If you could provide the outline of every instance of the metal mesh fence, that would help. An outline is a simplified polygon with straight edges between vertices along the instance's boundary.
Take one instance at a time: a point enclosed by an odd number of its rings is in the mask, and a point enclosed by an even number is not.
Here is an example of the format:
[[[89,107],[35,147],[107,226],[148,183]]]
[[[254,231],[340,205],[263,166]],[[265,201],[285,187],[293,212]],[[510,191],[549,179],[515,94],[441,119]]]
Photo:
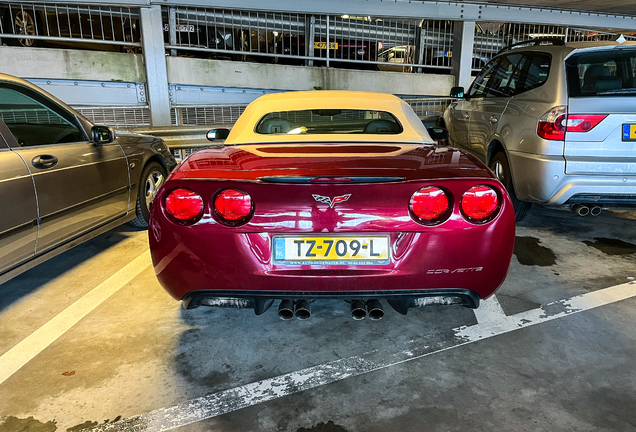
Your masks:
[[[124,127],[147,126],[151,125],[150,118],[150,111],[148,107],[74,107],[78,112],[95,124],[117,127]]]
[[[140,52],[140,25],[139,12],[137,8],[81,5],[65,5],[41,3],[0,2],[0,38],[5,44],[29,47],[67,46],[109,51]]]

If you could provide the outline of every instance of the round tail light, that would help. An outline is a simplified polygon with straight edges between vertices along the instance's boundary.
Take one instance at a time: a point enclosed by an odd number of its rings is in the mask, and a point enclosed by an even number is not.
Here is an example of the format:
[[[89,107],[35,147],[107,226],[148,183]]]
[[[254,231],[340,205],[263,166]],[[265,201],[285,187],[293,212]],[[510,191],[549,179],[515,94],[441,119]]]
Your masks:
[[[491,219],[495,214],[499,206],[499,198],[497,193],[492,187],[484,185],[479,185],[471,188],[463,194],[460,206],[462,212],[466,219],[475,223],[482,223]]]
[[[249,194],[235,189],[226,189],[218,193],[214,201],[214,208],[217,216],[226,222],[233,223],[240,223],[249,217],[252,212],[252,200]]]
[[[178,188],[169,193],[165,200],[165,207],[167,211],[171,216],[179,221],[186,222],[194,220],[202,213],[203,207],[203,201],[201,197],[193,191],[183,188]]]
[[[439,223],[449,214],[449,199],[447,194],[443,189],[433,186],[427,186],[416,191],[412,196],[410,200],[410,209],[412,214],[421,222],[425,224],[434,224]]]

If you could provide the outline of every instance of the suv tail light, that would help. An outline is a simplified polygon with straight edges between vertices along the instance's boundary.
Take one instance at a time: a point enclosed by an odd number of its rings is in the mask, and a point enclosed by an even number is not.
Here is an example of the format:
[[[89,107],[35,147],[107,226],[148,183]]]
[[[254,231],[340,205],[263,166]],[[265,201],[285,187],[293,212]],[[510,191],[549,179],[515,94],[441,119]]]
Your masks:
[[[168,213],[174,218],[182,222],[189,222],[194,220],[202,213],[203,207],[203,200],[198,194],[188,189],[182,188],[178,188],[169,193],[165,200],[165,207]]]
[[[427,186],[416,191],[412,196],[409,204],[411,212],[419,222],[429,225],[440,223],[448,214],[450,209],[448,194],[441,188],[433,186]]]
[[[567,111],[565,106],[557,106],[546,112],[539,120],[537,130],[537,134],[542,138],[549,140],[564,140],[566,128],[565,123],[567,115]]]
[[[217,216],[227,223],[232,224],[238,224],[243,222],[251,215],[253,206],[251,196],[248,194],[239,190],[233,189],[226,189],[218,193],[214,201],[214,209]]]
[[[499,198],[497,193],[492,187],[485,185],[479,185],[471,188],[463,194],[460,205],[462,213],[467,220],[474,223],[482,223],[487,221],[494,216],[499,206]]]
[[[605,114],[600,115],[597,114],[593,115],[568,115],[566,124],[567,132],[587,132],[595,127],[609,115]]]

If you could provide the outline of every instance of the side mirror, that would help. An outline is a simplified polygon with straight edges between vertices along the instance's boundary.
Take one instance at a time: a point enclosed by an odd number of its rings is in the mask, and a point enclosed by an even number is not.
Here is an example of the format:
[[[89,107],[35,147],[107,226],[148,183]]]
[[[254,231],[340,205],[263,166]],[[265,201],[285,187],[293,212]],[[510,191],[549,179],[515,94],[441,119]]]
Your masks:
[[[464,96],[464,91],[465,91],[463,87],[453,87],[451,90],[450,95],[451,97],[456,98],[463,98]]]
[[[447,129],[440,127],[428,127],[427,131],[432,140],[436,141],[437,142],[446,140],[449,137],[449,133]]]
[[[94,126],[91,130],[91,134],[92,140],[95,145],[102,145],[112,143],[115,139],[115,135],[113,129],[105,126]]]
[[[208,131],[206,135],[206,138],[210,141],[225,140],[228,136],[231,130],[227,129],[221,128],[219,129],[213,129]]]

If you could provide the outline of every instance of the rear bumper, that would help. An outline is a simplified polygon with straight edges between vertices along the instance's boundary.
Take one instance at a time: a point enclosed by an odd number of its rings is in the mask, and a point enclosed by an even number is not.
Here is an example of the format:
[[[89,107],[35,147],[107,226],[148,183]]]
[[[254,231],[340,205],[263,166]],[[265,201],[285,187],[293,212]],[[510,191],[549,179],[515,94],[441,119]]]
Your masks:
[[[478,308],[481,298],[478,294],[470,290],[462,289],[448,289],[434,290],[385,291],[343,292],[310,292],[294,291],[290,292],[276,291],[234,291],[200,290],[189,293],[182,300],[183,309],[193,309],[205,304],[206,299],[243,299],[248,301],[243,307],[252,308],[258,316],[266,311],[272,304],[274,300],[288,299],[293,301],[302,300],[310,300],[341,299],[346,301],[355,300],[361,300],[365,301],[373,299],[388,301],[390,305],[400,313],[405,314],[409,308],[422,307],[418,300],[437,297],[454,298],[460,299],[462,303],[457,303],[457,305],[470,308]]]
[[[520,200],[559,206],[580,203],[599,203],[606,207],[617,208],[628,203],[636,204],[636,176],[632,175],[565,175],[565,159],[561,156],[550,156],[516,152],[509,152],[509,158],[516,195]],[[581,197],[592,199],[585,201],[581,201]]]

